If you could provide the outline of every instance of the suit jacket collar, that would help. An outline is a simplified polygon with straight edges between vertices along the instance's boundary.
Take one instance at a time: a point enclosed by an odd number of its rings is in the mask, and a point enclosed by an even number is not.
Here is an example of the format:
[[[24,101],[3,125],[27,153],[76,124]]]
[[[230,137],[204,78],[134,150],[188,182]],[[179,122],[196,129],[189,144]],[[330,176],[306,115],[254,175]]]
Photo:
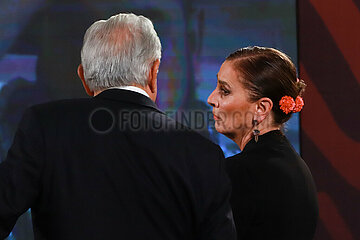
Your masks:
[[[240,154],[243,153],[250,151],[259,151],[260,148],[266,146],[274,146],[278,147],[282,144],[283,144],[288,141],[287,140],[284,134],[279,130],[273,130],[259,136],[258,142],[255,142],[255,141],[254,137],[246,144],[243,150]]]
[[[141,105],[152,108],[157,111],[161,113],[163,113],[150,98],[145,96],[142,94],[132,91],[120,89],[108,89],[103,91],[99,94],[95,96],[95,98],[106,99],[115,101],[119,101],[133,103]]]

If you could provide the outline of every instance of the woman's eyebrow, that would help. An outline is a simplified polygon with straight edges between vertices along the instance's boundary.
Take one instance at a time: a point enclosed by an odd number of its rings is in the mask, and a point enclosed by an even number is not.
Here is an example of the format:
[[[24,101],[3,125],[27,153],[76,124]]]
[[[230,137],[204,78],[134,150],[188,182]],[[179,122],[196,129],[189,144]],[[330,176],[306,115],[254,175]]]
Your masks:
[[[226,87],[230,87],[230,85],[226,82],[222,80],[218,79],[218,84],[222,85]]]
[[[231,87],[230,84],[229,85],[226,81],[220,80],[218,74],[216,74],[218,84],[222,85],[229,88]]]

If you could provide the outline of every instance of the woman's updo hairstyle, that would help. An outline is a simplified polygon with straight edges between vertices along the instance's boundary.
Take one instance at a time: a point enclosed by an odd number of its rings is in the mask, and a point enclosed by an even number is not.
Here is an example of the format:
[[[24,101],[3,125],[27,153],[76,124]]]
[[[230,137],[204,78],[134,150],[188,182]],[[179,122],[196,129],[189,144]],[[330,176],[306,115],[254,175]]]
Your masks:
[[[296,69],[289,57],[285,54],[275,49],[271,48],[259,47],[255,46],[251,47],[242,48],[230,54],[225,60],[233,62],[233,67],[239,74],[239,79],[242,83],[249,93],[250,101],[254,102],[264,97],[270,98],[273,103],[274,120],[276,124],[282,124],[289,120],[291,113],[287,114],[280,109],[279,102],[283,96],[291,96],[294,100],[304,92],[306,85],[302,80],[297,81]]]

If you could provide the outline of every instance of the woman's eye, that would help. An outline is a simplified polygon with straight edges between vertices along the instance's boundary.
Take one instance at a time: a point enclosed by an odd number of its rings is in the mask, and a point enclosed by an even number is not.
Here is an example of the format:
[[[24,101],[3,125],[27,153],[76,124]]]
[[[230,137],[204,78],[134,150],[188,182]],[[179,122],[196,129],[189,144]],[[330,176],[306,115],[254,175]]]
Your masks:
[[[224,88],[220,88],[221,94],[226,96],[226,95],[230,94],[230,91]]]

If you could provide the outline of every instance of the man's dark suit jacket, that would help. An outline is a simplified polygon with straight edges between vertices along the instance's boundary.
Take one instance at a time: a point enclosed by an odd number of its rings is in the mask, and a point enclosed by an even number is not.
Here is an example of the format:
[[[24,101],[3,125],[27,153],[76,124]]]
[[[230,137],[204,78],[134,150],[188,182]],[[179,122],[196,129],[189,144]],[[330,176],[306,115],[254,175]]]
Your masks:
[[[227,171],[232,182],[233,190],[231,201],[238,238],[238,239],[257,240],[309,240],[313,239],[316,227],[318,216],[318,205],[316,189],[312,176],[307,166],[301,157],[295,151],[287,139],[279,130],[275,130],[260,136],[257,143],[253,139],[247,144],[241,153],[230,158],[226,159]]]
[[[135,240],[139,239],[170,240],[210,239],[232,240],[236,238],[229,204],[230,184],[225,172],[223,154],[219,147],[197,134],[183,127],[158,110],[150,99],[138,93],[125,90],[109,89],[90,99],[66,100],[49,103],[29,108],[24,115],[6,159],[0,166],[0,239],[5,238],[11,231],[18,217],[31,207],[35,239],[88,240],[114,239]]]

